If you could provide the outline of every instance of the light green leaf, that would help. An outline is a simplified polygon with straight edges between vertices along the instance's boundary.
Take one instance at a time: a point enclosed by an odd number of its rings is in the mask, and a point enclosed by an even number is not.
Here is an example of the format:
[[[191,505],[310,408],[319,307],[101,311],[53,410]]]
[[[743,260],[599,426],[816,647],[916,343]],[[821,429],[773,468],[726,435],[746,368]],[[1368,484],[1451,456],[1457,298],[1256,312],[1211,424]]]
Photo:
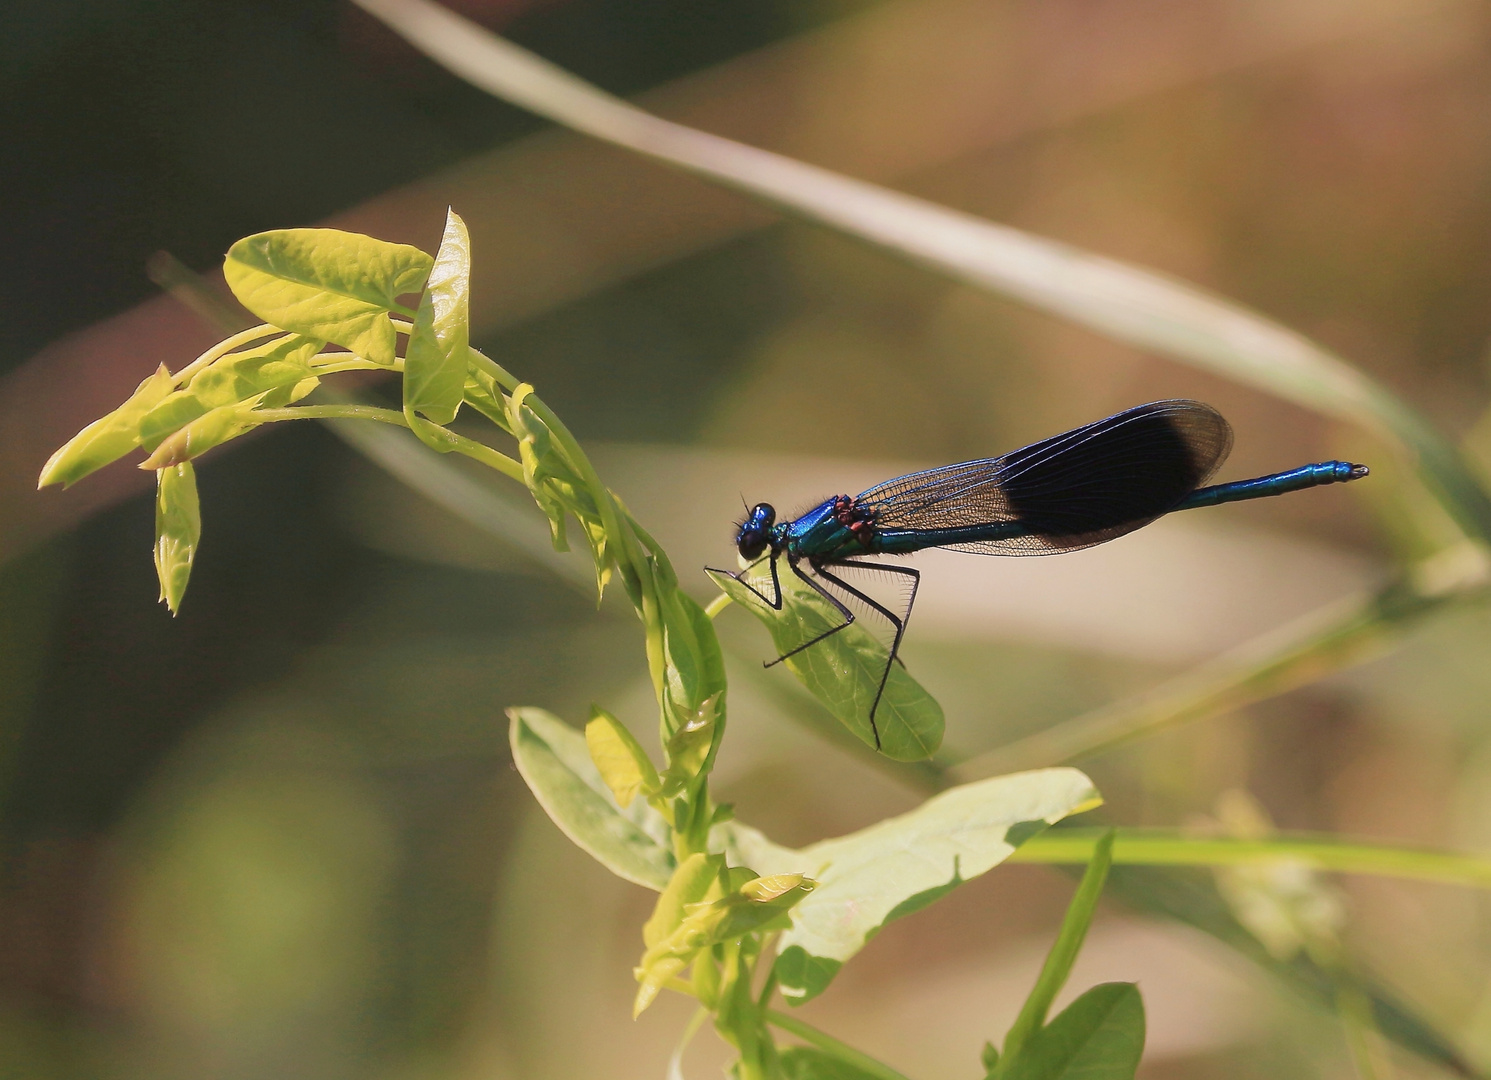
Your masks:
[[[403,391],[403,412],[412,419],[416,411],[440,426],[453,422],[462,402],[467,378],[469,342],[469,302],[470,240],[464,221],[449,209],[444,235],[421,299],[406,352]],[[446,445],[436,444],[434,449],[447,450]]]
[[[677,726],[664,733],[670,742],[688,727],[693,735],[705,734],[704,747],[709,747],[708,736],[725,711],[726,679],[722,655],[712,623],[699,604],[676,587],[658,590],[664,629],[664,644],[668,665],[669,721]],[[670,756],[683,748],[670,746]]]
[[[116,460],[140,445],[138,433],[141,419],[171,392],[174,384],[170,373],[163,363],[154,373],[141,382],[132,395],[114,411],[87,426],[51,455],[40,474],[38,488],[58,483],[69,486],[94,471]]]
[[[854,1065],[815,1047],[798,1046],[785,1049],[779,1055],[781,1070],[785,1080],[883,1080],[883,1075],[862,1070]]]
[[[1146,1035],[1145,1012],[1137,985],[1130,983],[1107,983],[1091,988],[1075,1000],[1047,1026],[1039,1031],[999,1075],[1004,1080],[1133,1080],[1142,1055]]]
[[[258,426],[261,422],[253,417],[253,401],[213,409],[194,420],[162,441],[140,467],[144,469],[161,469],[197,458],[209,450]]]
[[[654,793],[659,785],[657,773],[647,754],[627,728],[614,716],[593,705],[592,716],[585,729],[585,739],[592,762],[621,808],[627,808],[639,792]]]
[[[693,853],[680,864],[659,897],[652,914],[643,927],[645,951],[634,973],[640,985],[634,1000],[633,1017],[641,1014],[657,996],[666,982],[681,973],[707,943],[705,929],[700,925],[685,926],[689,909],[712,897],[721,897],[726,867],[724,856]]]
[[[670,830],[659,814],[643,800],[636,800],[627,813],[620,808],[590,759],[583,734],[540,708],[509,708],[511,746],[515,764],[541,806],[566,836],[619,877],[661,892],[667,885],[677,865],[667,839]]]
[[[841,966],[888,922],[928,905],[962,882],[978,876],[1005,860],[1019,844],[1060,819],[1095,807],[1102,801],[1091,781],[1077,769],[1057,768],[994,778],[949,789],[910,812],[849,835],[794,850],[775,845],[754,829],[732,822],[715,828],[711,845],[724,851],[731,865],[745,865],[762,874],[802,873],[817,881],[817,888],[792,910],[792,926],[779,941],[775,969],[784,999],[798,1004],[823,991]]]
[[[1323,347],[1249,309],[1163,275],[1036,236],[911,196],[653,116],[444,8],[416,0],[356,0],[427,55],[479,88],[566,126],[692,172],[796,214],[892,250],[943,273],[1069,319],[1111,337],[1276,394],[1306,407],[1349,420],[1399,441],[1441,503],[1471,536],[1491,541],[1491,500],[1457,449],[1419,415],[1381,385]]]
[[[416,248],[332,229],[291,229],[260,233],[235,242],[226,256],[224,274],[238,301],[264,321],[304,336],[334,342],[375,363],[391,365],[395,358],[395,332],[387,313],[398,308],[396,297],[419,291],[433,263],[430,256]]]
[[[160,585],[160,598],[174,615],[178,612],[188,581],[201,530],[199,502],[193,466],[189,461],[159,469],[155,519],[156,539],[154,549],[154,560]]]
[[[857,623],[784,661],[785,666],[857,737],[873,748],[876,741],[868,717],[888,655],[885,645]],[[944,734],[944,717],[941,707],[900,664],[892,664],[874,721],[880,737],[880,752],[896,761],[915,761],[927,758],[939,748]],[[712,571],[710,577],[733,599],[767,625],[779,656],[843,621],[838,612],[792,574],[782,573],[783,610],[774,610],[744,584],[727,574]]]
[[[1006,1069],[1015,1061],[1025,1045],[1044,1024],[1052,1003],[1066,982],[1086,935],[1112,864],[1112,852],[1116,831],[1110,828],[1097,843],[1080,884],[1066,912],[1058,935],[1044,963],[1036,983],[1005,1039],[1004,1058]]]
[[[168,436],[215,408],[236,405],[278,390],[277,401],[259,403],[279,405],[303,396],[314,388],[316,376],[308,361],[320,351],[323,342],[291,333],[251,348],[228,354],[197,373],[186,387],[165,397],[140,420],[139,441],[145,448],[153,450]]]

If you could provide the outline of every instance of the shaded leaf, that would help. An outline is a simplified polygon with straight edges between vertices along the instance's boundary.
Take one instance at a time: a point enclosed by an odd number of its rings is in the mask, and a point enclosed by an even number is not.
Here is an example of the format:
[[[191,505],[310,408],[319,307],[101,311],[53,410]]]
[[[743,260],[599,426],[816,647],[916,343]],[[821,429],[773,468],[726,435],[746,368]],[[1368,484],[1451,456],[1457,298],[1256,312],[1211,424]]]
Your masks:
[[[159,469],[156,502],[154,560],[160,586],[160,598],[174,615],[178,611],[186,589],[201,531],[199,500],[193,467],[189,461]]]
[[[806,688],[867,746],[875,747],[875,738],[869,723],[869,712],[888,657],[886,646],[857,623],[783,661]],[[880,737],[880,752],[896,761],[916,761],[929,757],[941,745],[945,723],[941,707],[900,664],[892,664],[875,718]],[[718,571],[709,574],[722,590],[766,625],[779,656],[843,621],[838,612],[793,575],[782,573],[783,610],[774,610],[741,581]]]
[[[39,475],[38,488],[61,482],[66,487],[126,454],[140,444],[138,434],[141,419],[173,390],[174,380],[163,363],[154,373],[142,381],[130,397],[114,411],[88,425],[50,456]]]
[[[780,1069],[785,1080],[884,1080],[881,1075],[863,1070],[827,1052],[814,1047],[798,1046],[782,1050],[779,1055]]]
[[[1037,1032],[1012,1060],[1007,1058],[1004,1069],[995,1073],[1003,1080],[1132,1080],[1142,1056],[1146,1032],[1144,1007],[1137,985],[1130,983],[1109,983],[1096,986],[1079,996],[1048,1025]]]
[[[416,411],[440,426],[453,421],[461,404],[467,381],[469,338],[469,302],[470,240],[465,224],[453,210],[449,210],[444,235],[425,286],[407,348],[403,385],[403,409],[412,422]],[[436,450],[448,450],[444,443],[433,445]]]
[[[641,799],[634,802],[628,814],[620,808],[590,759],[583,735],[541,708],[509,708],[511,746],[515,764],[541,806],[566,836],[619,877],[658,891],[665,889],[677,864],[666,841],[669,831],[665,821]]]
[[[912,811],[852,834],[794,850],[774,844],[753,828],[732,822],[716,827],[712,840],[733,865],[746,865],[763,874],[802,873],[818,882],[817,888],[792,910],[791,927],[780,938],[775,970],[784,999],[798,1004],[823,991],[841,966],[887,922],[925,906],[958,884],[982,874],[1008,857],[1017,845],[1055,821],[1098,805],[1101,799],[1088,777],[1076,769],[1058,768],[989,779],[947,790]]]
[[[396,297],[419,291],[433,263],[430,256],[416,248],[332,229],[289,229],[262,233],[239,240],[229,249],[223,270],[228,283],[240,303],[264,321],[307,337],[334,342],[375,363],[391,365],[395,358],[395,332],[387,313],[397,307]]]

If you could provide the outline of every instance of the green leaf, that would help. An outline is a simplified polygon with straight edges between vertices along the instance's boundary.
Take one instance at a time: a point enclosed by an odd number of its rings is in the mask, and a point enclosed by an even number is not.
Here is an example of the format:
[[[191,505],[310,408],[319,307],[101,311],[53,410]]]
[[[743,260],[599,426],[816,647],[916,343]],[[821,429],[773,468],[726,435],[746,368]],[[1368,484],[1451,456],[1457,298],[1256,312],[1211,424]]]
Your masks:
[[[193,466],[188,461],[158,470],[158,483],[155,518],[156,539],[154,549],[154,560],[160,585],[160,598],[173,614],[177,613],[186,589],[201,530],[199,502]]]
[[[707,899],[722,896],[726,870],[723,855],[694,853],[680,863],[656,902],[653,912],[643,927],[645,951],[634,973],[640,985],[634,1000],[633,1015],[638,1016],[651,1004],[668,980],[680,974],[707,943],[705,929],[698,925],[686,926],[689,910]]]
[[[197,373],[186,387],[164,398],[140,420],[139,441],[146,449],[154,450],[166,437],[215,408],[237,405],[278,390],[277,401],[260,403],[279,405],[304,396],[316,387],[316,376],[308,361],[322,349],[322,341],[290,334],[255,347],[228,354]]]
[[[1133,1080],[1142,1055],[1146,1035],[1144,1006],[1137,986],[1131,983],[1109,983],[1096,986],[1079,996],[1048,1025],[1036,1034],[999,1075],[1003,1080]]]
[[[872,747],[876,746],[868,715],[888,657],[885,645],[857,623],[783,661],[793,673],[859,740]],[[898,664],[892,664],[875,718],[880,737],[880,752],[895,761],[915,761],[927,758],[939,748],[945,731],[942,707]],[[783,609],[775,611],[743,583],[725,573],[711,572],[710,576],[724,592],[766,624],[779,656],[843,621],[838,612],[792,574],[782,573]]]
[[[433,264],[430,256],[416,248],[331,229],[291,229],[260,233],[235,242],[226,256],[224,274],[238,301],[264,321],[304,336],[334,342],[375,363],[391,365],[395,358],[395,332],[387,313],[398,308],[396,297],[419,291]]]
[[[634,801],[629,813],[620,808],[590,759],[583,735],[541,708],[509,708],[511,746],[515,764],[541,806],[566,836],[617,876],[660,892],[667,886],[676,864],[668,843],[669,829],[659,814],[643,800]]]
[[[173,390],[174,380],[163,363],[154,373],[141,382],[132,395],[114,411],[88,425],[50,456],[39,476],[38,488],[61,482],[65,488],[94,471],[118,459],[140,445],[138,434],[141,419]]]
[[[254,402],[248,402],[213,409],[194,420],[162,441],[141,465],[141,469],[161,469],[197,458],[209,450],[258,426],[262,422],[254,417]]]
[[[817,882],[817,888],[792,910],[791,928],[779,939],[775,970],[782,994],[790,1003],[801,1003],[823,991],[840,968],[887,922],[925,906],[960,884],[1000,864],[1021,843],[1051,823],[1099,805],[1101,799],[1090,780],[1077,769],[1057,768],[994,778],[948,789],[911,811],[852,834],[795,850],[775,845],[756,830],[734,822],[715,827],[712,846],[724,851],[732,865],[747,865],[762,874],[803,873]]]
[[[669,682],[667,693],[670,705],[669,718],[673,726],[665,735],[671,741],[689,728],[696,741],[700,731],[705,733],[704,745],[706,749],[716,724],[724,715],[727,684],[722,653],[711,621],[700,605],[676,586],[659,590]],[[677,760],[672,755],[683,752],[683,747],[670,746],[670,761]]]
[[[639,792],[650,794],[658,789],[659,782],[656,770],[645,751],[626,727],[616,717],[592,705],[592,716],[585,729],[585,739],[592,762],[621,808],[627,808]]]
[[[784,1080],[883,1080],[883,1075],[862,1070],[854,1065],[815,1047],[798,1046],[782,1050],[779,1055],[780,1066]]]
[[[1111,866],[1115,830],[1109,829],[1097,843],[1080,884],[1068,908],[1058,935],[1048,955],[1035,985],[1006,1037],[1004,1049],[1007,1070],[1023,1047],[1043,1025],[1052,1003],[1066,982],[1086,935]]]
[[[403,391],[404,414],[412,420],[416,411],[438,425],[452,423],[462,402],[467,379],[469,340],[470,239],[464,221],[449,209],[444,235],[421,299],[406,352]],[[449,449],[443,444],[434,446],[438,450]]]

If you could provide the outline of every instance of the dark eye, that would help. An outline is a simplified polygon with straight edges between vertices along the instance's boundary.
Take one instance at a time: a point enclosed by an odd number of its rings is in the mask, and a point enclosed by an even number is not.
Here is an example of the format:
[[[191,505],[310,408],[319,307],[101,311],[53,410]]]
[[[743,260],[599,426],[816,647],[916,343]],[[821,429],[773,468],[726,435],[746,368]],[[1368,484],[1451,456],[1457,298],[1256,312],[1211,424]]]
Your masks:
[[[741,556],[749,561],[759,558],[767,548],[767,540],[763,534],[753,531],[743,531],[738,541],[738,550]]]

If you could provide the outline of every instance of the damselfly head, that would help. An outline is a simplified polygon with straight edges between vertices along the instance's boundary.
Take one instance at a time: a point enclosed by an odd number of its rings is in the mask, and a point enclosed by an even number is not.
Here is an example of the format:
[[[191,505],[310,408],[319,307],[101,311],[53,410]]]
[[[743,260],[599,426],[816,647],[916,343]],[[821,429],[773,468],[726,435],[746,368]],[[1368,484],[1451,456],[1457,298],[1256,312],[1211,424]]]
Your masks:
[[[775,521],[775,509],[769,504],[761,503],[751,508],[748,519],[739,526],[736,539],[737,547],[741,556],[748,560],[755,560],[765,552],[770,543],[770,533]]]

